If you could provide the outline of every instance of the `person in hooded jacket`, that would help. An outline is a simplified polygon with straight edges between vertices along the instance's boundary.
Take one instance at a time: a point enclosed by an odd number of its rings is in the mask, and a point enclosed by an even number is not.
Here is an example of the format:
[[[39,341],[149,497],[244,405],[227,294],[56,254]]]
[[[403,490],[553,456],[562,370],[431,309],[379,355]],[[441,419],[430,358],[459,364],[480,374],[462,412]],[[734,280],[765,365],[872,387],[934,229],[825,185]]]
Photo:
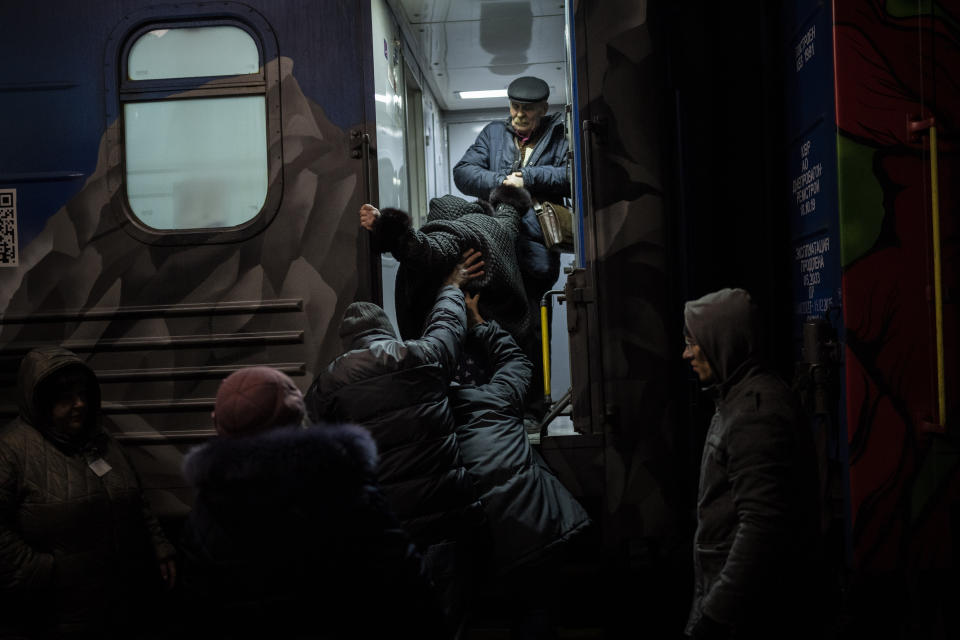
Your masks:
[[[686,303],[684,311],[686,345],[683,354],[700,381],[713,391],[717,407],[707,433],[701,462],[694,547],[694,597],[685,633],[696,640],[718,638],[813,638],[811,628],[817,612],[813,603],[819,524],[817,464],[812,436],[791,389],[762,363],[759,355],[757,310],[746,290],[723,289]]]
[[[94,372],[71,351],[56,346],[31,350],[22,360],[18,373],[19,417],[0,429],[0,635],[33,638],[88,637],[129,639],[144,620],[136,618],[161,594],[161,578],[172,588],[176,575],[175,552],[143,498],[139,478],[122,449],[101,425],[100,388]]]
[[[518,627],[530,624],[533,614],[545,616],[554,573],[568,543],[582,533],[592,523],[587,513],[530,445],[523,423],[523,399],[532,369],[530,362],[510,335],[495,321],[485,321],[480,312],[477,295],[466,294],[466,304],[469,328],[464,346],[483,373],[476,373],[477,382],[451,386],[450,399],[457,425],[456,430],[468,475],[480,497],[492,534],[491,560],[486,578],[489,590],[502,596]]]
[[[219,437],[191,451],[182,463],[185,476],[197,490],[197,501],[183,529],[181,581],[195,637],[209,638],[270,638],[376,639],[395,636],[435,639],[451,637],[440,600],[407,533],[389,510],[377,483],[377,450],[368,431],[352,424],[303,426],[305,411],[303,396],[290,377],[270,367],[256,366],[238,370],[221,382],[212,419]]]
[[[483,277],[482,262],[478,253],[468,249],[440,288],[421,338],[403,341],[398,339],[388,317],[379,306],[366,302],[354,302],[345,310],[339,333],[345,349],[313,383],[306,396],[309,415],[316,421],[357,423],[369,429],[380,451],[380,480],[386,500],[425,557],[431,575],[454,619],[459,619],[475,543],[484,533],[483,514],[464,467],[447,390],[458,363],[466,322],[462,285],[473,277]]]

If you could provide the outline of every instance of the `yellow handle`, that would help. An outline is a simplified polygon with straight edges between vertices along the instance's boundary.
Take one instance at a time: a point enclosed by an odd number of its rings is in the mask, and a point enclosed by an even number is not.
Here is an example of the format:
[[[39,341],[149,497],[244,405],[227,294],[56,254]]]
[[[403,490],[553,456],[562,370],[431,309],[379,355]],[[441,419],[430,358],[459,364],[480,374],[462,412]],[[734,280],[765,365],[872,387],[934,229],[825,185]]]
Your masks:
[[[548,317],[547,307],[541,304],[541,330],[543,364],[544,392],[545,396],[549,397],[551,392],[550,381],[550,357]]]
[[[937,150],[937,141],[936,126],[932,125],[930,129],[930,152],[932,204],[932,235],[934,271],[934,294],[936,337],[937,371],[939,425],[943,428],[946,424],[946,395],[943,332],[943,313],[940,232]]]

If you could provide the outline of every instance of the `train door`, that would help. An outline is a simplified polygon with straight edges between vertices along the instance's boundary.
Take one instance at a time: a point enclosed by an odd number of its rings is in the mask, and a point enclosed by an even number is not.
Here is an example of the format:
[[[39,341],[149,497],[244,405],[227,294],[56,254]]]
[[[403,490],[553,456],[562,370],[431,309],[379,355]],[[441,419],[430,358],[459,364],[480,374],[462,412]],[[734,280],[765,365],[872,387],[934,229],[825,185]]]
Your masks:
[[[418,0],[375,0],[371,7],[378,139],[377,153],[379,197],[377,205],[398,207],[409,212],[415,225],[424,224],[430,198],[451,194],[473,200],[457,190],[451,170],[487,123],[504,118],[507,113],[505,87],[513,78],[532,74],[545,79],[550,87],[549,110],[562,112],[569,101],[564,50],[564,4],[549,2],[517,3],[476,2],[472,0],[447,0],[426,5]],[[570,387],[564,308],[553,298],[551,364],[553,388],[561,395]],[[381,258],[385,310],[395,322],[393,288],[398,264],[388,253]],[[562,290],[566,278],[562,271],[555,287]],[[574,256],[563,253],[561,263],[568,266]]]
[[[261,363],[286,371],[303,389],[340,350],[335,323],[351,300],[379,298],[378,258],[370,254],[356,222],[356,209],[369,198],[374,171],[369,166],[373,93],[370,78],[369,7],[364,3],[273,2],[162,4],[147,0],[122,4],[4,2],[0,22],[8,27],[2,42],[0,200],[3,233],[0,272],[0,364],[3,420],[16,414],[16,372],[20,358],[35,345],[59,344],[78,352],[101,377],[104,412],[119,438],[128,444],[159,512],[176,515],[187,508],[178,463],[186,445],[211,434],[209,417],[219,380],[237,368]]]

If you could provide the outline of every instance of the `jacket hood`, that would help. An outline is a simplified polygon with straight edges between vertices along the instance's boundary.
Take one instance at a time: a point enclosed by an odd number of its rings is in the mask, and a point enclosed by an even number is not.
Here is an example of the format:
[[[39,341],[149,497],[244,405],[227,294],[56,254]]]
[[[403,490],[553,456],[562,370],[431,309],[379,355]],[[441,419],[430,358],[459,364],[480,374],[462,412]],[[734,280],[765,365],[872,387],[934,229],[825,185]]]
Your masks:
[[[757,309],[748,292],[742,289],[725,288],[686,303],[684,309],[685,329],[702,349],[714,374],[715,385],[722,391],[744,371],[758,361],[758,325]]]
[[[361,301],[351,303],[345,311],[339,329],[339,337],[344,348],[350,350],[354,344],[359,338],[370,335],[382,335],[396,340],[396,334],[392,324],[384,310],[375,303]]]
[[[463,199],[453,195],[446,195],[430,199],[428,210],[427,222],[450,220],[456,220],[465,215],[476,214],[486,215],[488,212],[482,205],[477,202],[469,202]]]
[[[529,193],[524,189],[508,185],[501,185],[491,191],[489,202],[481,200],[470,202],[453,195],[446,195],[431,199],[426,220],[421,230],[425,231],[440,223],[455,223],[466,217],[481,228],[489,228],[493,222],[503,219],[507,222],[513,222],[532,205]]]
[[[191,485],[204,492],[209,500],[267,505],[290,499],[306,490],[318,499],[317,492],[336,497],[346,491],[375,481],[377,462],[377,448],[369,432],[355,425],[317,425],[309,427],[284,427],[242,438],[219,437],[190,451],[183,461],[183,475]]]
[[[45,417],[49,407],[40,406],[45,401],[41,394],[43,383],[57,373],[69,368],[75,368],[88,378],[88,395],[87,399],[88,411],[88,432],[95,428],[101,405],[101,396],[99,384],[93,370],[73,352],[61,347],[41,347],[29,351],[21,362],[18,373],[18,404],[20,416],[23,421],[47,433],[49,429],[45,422]]]

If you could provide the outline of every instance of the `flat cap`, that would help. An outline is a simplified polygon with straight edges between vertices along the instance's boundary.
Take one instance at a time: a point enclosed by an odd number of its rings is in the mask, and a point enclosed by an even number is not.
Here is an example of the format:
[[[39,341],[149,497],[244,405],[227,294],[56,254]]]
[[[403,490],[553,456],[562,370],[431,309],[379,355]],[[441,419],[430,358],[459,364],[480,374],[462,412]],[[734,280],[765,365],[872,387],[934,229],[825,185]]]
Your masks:
[[[530,76],[526,76],[515,79],[509,84],[507,92],[510,100],[522,103],[533,103],[545,101],[549,98],[549,87],[546,82],[538,78]]]

